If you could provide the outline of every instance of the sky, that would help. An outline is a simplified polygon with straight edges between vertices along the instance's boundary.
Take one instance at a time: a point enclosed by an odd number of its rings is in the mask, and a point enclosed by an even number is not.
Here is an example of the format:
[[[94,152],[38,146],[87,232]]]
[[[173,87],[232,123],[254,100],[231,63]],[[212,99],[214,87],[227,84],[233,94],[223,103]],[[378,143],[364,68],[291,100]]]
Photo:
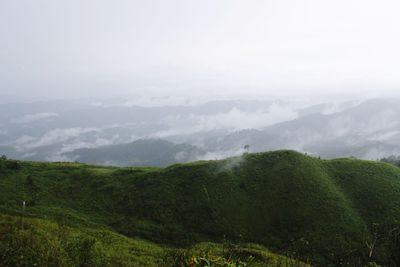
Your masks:
[[[31,97],[106,97],[130,95],[179,96],[263,95],[270,96],[360,95],[383,96],[400,94],[400,15],[400,1],[342,0],[331,1],[311,0],[168,0],[148,0],[144,1],[128,0],[34,0],[1,0],[0,5],[0,95],[17,95]]]

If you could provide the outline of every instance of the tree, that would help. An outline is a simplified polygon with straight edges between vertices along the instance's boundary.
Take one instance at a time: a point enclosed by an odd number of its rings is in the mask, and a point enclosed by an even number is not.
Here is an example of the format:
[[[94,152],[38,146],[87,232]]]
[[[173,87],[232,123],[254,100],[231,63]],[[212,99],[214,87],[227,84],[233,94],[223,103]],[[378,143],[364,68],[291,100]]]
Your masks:
[[[6,164],[7,158],[5,155],[2,155],[0,158],[0,170],[2,170],[6,168]]]
[[[14,160],[6,160],[5,165],[7,169],[16,170],[17,170],[21,169],[21,165],[18,161]]]
[[[34,206],[36,202],[38,193],[40,192],[40,188],[37,184],[35,178],[31,175],[26,176],[25,187],[26,188],[29,195],[29,197],[27,201],[27,205],[32,206]]]

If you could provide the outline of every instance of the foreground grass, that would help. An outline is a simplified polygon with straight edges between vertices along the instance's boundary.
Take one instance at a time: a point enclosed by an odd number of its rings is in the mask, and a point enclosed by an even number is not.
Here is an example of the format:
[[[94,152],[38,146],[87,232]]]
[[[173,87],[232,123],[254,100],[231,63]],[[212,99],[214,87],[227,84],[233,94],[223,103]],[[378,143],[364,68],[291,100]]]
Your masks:
[[[58,266],[62,267],[87,266],[173,266],[266,266],[274,267],[285,266],[308,266],[295,260],[272,253],[262,246],[254,245],[248,245],[236,246],[229,244],[201,243],[187,249],[180,249],[162,246],[146,241],[138,239],[129,238],[108,230],[94,229],[82,227],[71,227],[52,222],[48,220],[0,214],[0,266],[17,266],[21,267],[42,266]]]
[[[63,266],[67,267],[78,266],[160,266],[163,253],[163,248],[152,243],[136,239],[131,239],[107,230],[101,230],[82,227],[81,228],[64,226],[47,220],[4,215],[0,215],[0,266]]]

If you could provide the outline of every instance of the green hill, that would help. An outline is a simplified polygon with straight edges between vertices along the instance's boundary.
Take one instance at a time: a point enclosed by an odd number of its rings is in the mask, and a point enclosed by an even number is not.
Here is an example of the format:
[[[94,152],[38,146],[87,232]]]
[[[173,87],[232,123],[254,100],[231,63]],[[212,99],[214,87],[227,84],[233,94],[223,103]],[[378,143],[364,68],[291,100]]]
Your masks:
[[[100,167],[71,163],[39,163],[2,160],[0,177],[0,212],[8,214],[15,220],[21,216],[33,218],[42,218],[47,225],[64,225],[89,237],[85,229],[92,231],[105,231],[126,242],[128,248],[138,238],[150,241],[159,245],[151,245],[153,263],[157,266],[157,260],[164,259],[156,253],[175,247],[186,248],[184,253],[179,254],[180,249],[172,249],[173,259],[185,258],[200,242],[215,242],[221,244],[242,244],[255,243],[263,245],[276,252],[321,266],[362,266],[373,261],[389,266],[398,266],[399,245],[400,197],[400,169],[387,163],[346,159],[340,159],[328,161],[310,157],[291,151],[279,151],[267,153],[251,154],[219,161],[206,161],[175,165],[165,168],[128,168]],[[258,254],[253,251],[248,255],[256,259]],[[249,248],[241,246],[236,248],[242,252]],[[26,200],[26,209],[22,210],[22,200]],[[106,252],[112,256],[112,249],[106,247]]]

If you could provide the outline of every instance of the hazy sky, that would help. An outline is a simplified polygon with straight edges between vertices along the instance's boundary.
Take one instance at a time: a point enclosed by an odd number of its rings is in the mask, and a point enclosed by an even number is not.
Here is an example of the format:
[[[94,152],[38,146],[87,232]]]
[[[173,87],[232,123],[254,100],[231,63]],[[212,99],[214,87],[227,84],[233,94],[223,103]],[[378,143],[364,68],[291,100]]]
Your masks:
[[[15,94],[31,96],[49,95],[58,97],[83,96],[108,96],[129,94],[178,95],[193,95],[200,90],[208,94],[232,95],[241,93],[273,95],[342,93],[349,92],[363,94],[392,94],[400,91],[400,1],[338,0],[333,1],[235,0],[115,0],[111,1],[91,0],[1,0],[0,5],[0,94]]]

